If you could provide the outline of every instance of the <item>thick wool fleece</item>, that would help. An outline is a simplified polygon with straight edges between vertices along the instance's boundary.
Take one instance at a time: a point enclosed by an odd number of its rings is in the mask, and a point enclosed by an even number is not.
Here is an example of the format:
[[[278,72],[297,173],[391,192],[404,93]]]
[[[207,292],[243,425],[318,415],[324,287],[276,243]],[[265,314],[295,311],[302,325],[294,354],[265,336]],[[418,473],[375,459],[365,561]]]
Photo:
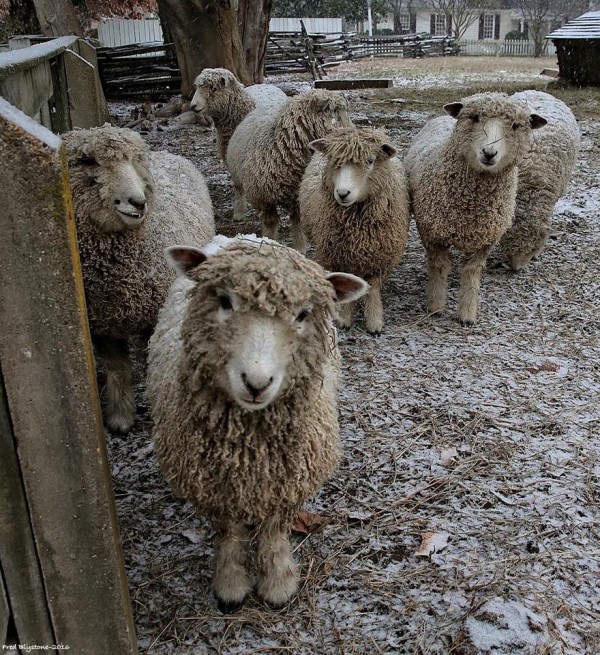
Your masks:
[[[532,148],[519,166],[516,210],[513,224],[503,237],[499,246],[501,253],[509,258],[513,255],[534,253],[543,247],[551,228],[550,221],[554,207],[559,198],[565,193],[578,157],[580,138],[580,133],[575,117],[567,105],[553,96],[539,91],[524,91],[511,96],[514,100],[524,103],[530,110],[546,118],[548,122],[544,127],[536,131]]]
[[[343,96],[335,92],[319,90],[313,90],[290,99],[283,106],[274,108],[269,111],[258,109],[250,113],[241,123],[231,139],[227,154],[227,165],[235,184],[243,188],[249,201],[259,212],[270,206],[280,205],[291,211],[297,206],[297,193],[305,169],[310,157],[309,142],[323,137],[336,127],[351,125],[347,110],[347,104]]]
[[[245,88],[229,70],[221,68],[206,68],[195,78],[195,86],[204,88],[207,101],[207,107],[205,113],[213,119],[217,133],[217,148],[222,160],[225,161],[229,141],[236,128],[249,113],[258,107],[279,106],[287,100],[285,93],[275,86],[263,84],[250,86]]]
[[[315,248],[317,261],[326,269],[346,272],[360,276],[369,281],[375,278],[384,278],[401,261],[407,241],[409,225],[409,209],[408,184],[402,163],[396,158],[382,157],[381,147],[390,141],[382,131],[341,128],[325,137],[324,153],[319,152],[314,154],[307,168],[300,187],[299,198],[302,227]],[[366,168],[370,158],[376,158],[374,168],[369,177],[369,196],[345,209],[335,201],[331,172],[346,164],[354,164]]]
[[[238,521],[253,527],[276,515],[287,524],[298,510],[317,490],[338,464],[340,453],[336,406],[337,379],[339,372],[338,352],[331,321],[333,310],[333,290],[319,266],[280,244],[257,246],[239,243],[213,256],[193,272],[194,282],[179,278],[172,288],[149,346],[148,391],[155,421],[154,434],[157,456],[162,470],[175,493],[191,501],[202,515]],[[285,320],[309,301],[313,306],[309,329],[294,351],[283,391],[274,403],[263,410],[245,411],[215,384],[215,377],[222,371],[236,338],[236,322],[217,323],[217,291],[232,290],[243,300],[238,312],[258,311]]]
[[[464,106],[456,120],[448,116],[433,119],[417,134],[405,158],[405,163],[409,177],[412,207],[421,238],[425,246],[429,244],[455,248],[467,254],[496,244],[510,225],[514,214],[517,185],[517,165],[531,147],[531,130],[527,127],[530,113],[522,104],[510,99],[504,94],[489,93],[476,95],[462,100]],[[469,136],[470,119],[477,114],[483,118],[501,118],[506,120],[509,161],[503,169],[494,173],[475,170],[468,165],[464,153],[470,147]],[[511,128],[512,122],[525,126],[515,132]]]
[[[94,334],[123,338],[152,328],[175,276],[173,270],[165,261],[163,253],[167,246],[182,243],[202,246],[214,235],[212,204],[204,178],[190,162],[181,157],[164,152],[149,152],[142,138],[131,130],[109,127],[76,131],[63,135],[67,147],[70,185],[72,189],[80,257],[91,329]],[[103,197],[102,188],[94,179],[95,173],[85,161],[91,156],[103,162],[129,157],[136,163],[138,170],[147,170],[148,214],[139,227],[115,232],[102,231],[98,221],[99,216],[115,214],[113,197]]]

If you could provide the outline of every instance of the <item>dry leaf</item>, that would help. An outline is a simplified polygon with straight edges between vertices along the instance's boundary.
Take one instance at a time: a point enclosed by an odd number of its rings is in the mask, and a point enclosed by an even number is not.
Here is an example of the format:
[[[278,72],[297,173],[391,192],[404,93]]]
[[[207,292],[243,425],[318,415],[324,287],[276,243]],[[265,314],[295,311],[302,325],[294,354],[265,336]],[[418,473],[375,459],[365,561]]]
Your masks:
[[[303,534],[311,534],[321,529],[332,520],[329,517],[303,510],[297,516],[292,529],[293,532]]]
[[[426,532],[421,534],[422,541],[419,549],[415,552],[415,556],[420,557],[427,557],[444,549],[448,544],[449,534],[445,532],[435,533],[437,532]]]
[[[192,529],[186,529],[181,534],[188,539],[191,543],[196,544],[200,543],[203,539],[203,535],[196,530]]]
[[[441,464],[446,467],[452,460],[458,456],[458,450],[454,447],[450,447],[442,449],[440,454]]]

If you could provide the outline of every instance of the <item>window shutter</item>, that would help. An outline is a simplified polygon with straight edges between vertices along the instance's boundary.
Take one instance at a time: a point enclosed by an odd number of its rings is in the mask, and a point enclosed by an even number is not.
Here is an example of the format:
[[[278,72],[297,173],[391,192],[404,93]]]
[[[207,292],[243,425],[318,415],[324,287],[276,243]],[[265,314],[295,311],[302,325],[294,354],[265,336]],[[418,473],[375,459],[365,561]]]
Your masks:
[[[484,36],[484,15],[482,12],[479,17],[479,33],[478,38],[479,40],[483,40]]]
[[[417,33],[416,32],[416,22],[417,18],[416,13],[411,13],[410,16],[410,32],[413,34]]]
[[[500,36],[500,34],[501,14],[495,14],[494,34],[494,38],[495,40],[499,40]]]
[[[431,35],[435,35],[435,22],[436,24],[435,18],[435,14],[431,14],[430,17],[430,33]]]
[[[529,37],[529,26],[527,22],[525,22],[523,28],[523,32],[527,40]]]

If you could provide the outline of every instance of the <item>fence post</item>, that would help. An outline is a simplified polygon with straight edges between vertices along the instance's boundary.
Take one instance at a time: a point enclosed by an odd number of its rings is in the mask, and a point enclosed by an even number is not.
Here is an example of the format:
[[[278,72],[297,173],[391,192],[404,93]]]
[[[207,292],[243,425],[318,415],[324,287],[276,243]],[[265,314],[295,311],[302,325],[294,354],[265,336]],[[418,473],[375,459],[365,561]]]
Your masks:
[[[0,281],[0,357],[14,443],[55,643],[68,645],[75,655],[133,655],[137,651],[100,412],[67,174],[65,151],[60,139],[0,98],[0,216],[0,260],[3,266]],[[9,601],[14,591],[8,586]]]

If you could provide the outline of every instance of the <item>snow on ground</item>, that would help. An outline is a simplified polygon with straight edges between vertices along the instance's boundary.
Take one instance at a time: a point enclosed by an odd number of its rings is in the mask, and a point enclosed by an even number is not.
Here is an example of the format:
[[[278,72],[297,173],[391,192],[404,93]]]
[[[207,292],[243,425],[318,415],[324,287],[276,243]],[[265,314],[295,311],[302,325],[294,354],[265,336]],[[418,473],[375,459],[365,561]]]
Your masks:
[[[413,229],[405,258],[385,287],[386,327],[380,338],[367,335],[361,320],[341,337],[345,378],[339,404],[344,463],[309,508],[333,519],[321,532],[294,540],[303,575],[301,590],[289,607],[276,613],[252,598],[236,616],[222,616],[210,593],[211,529],[188,505],[174,498],[158,473],[150,438],[151,423],[139,388],[138,422],[130,436],[109,438],[115,490],[141,653],[188,655],[270,653],[302,655],[438,654],[487,655],[597,655],[600,651],[600,537],[598,507],[600,492],[599,392],[600,332],[600,92],[558,91],[574,108],[584,134],[580,161],[566,197],[559,202],[554,217],[555,232],[545,253],[524,272],[516,275],[492,262],[483,277],[480,322],[473,328],[461,327],[455,320],[457,276],[452,276],[447,316],[426,317],[424,252]],[[214,134],[189,127],[146,135],[152,146],[188,156],[205,172],[215,205],[217,224],[224,234],[261,231],[254,212],[241,224],[231,222],[232,198],[228,177],[214,151]],[[404,103],[392,103],[393,96],[366,91],[349,95],[352,111],[376,125],[385,126],[402,151],[429,115],[456,95],[456,84],[442,95],[414,94]],[[426,557],[415,557],[425,532],[437,533],[434,542],[448,544]]]

